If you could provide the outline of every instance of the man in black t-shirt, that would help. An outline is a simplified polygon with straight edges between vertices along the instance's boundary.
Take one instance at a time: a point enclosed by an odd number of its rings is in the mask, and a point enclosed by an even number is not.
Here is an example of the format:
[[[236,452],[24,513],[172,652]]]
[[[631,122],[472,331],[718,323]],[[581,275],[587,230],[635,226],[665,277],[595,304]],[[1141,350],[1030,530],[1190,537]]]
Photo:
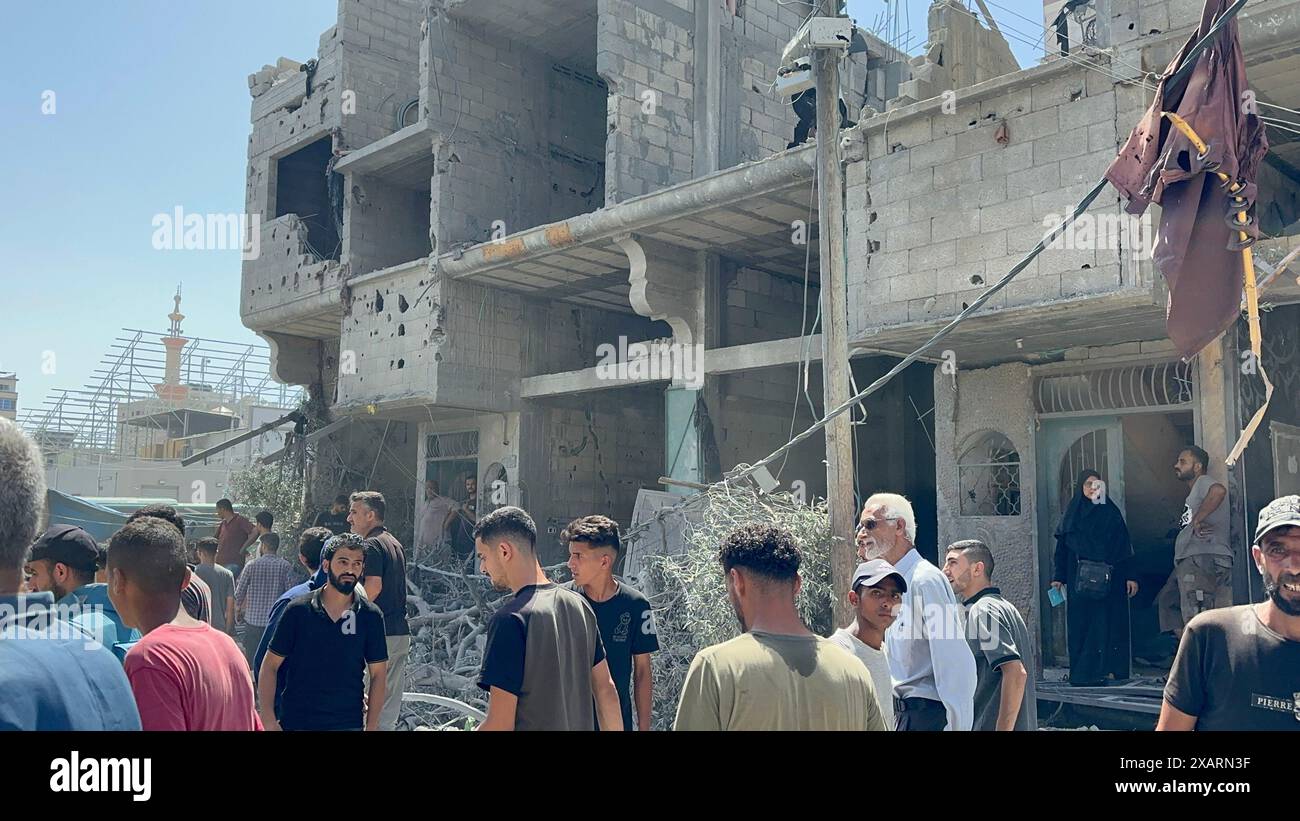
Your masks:
[[[380,608],[355,593],[365,563],[366,547],[359,535],[347,534],[330,538],[322,552],[322,565],[329,579],[323,587],[293,600],[285,608],[262,664],[258,682],[260,713],[266,730],[378,730],[385,698],[387,649],[384,634],[384,621]],[[283,692],[280,699],[280,720],[275,711],[277,675],[286,660]],[[370,684],[368,713],[363,706],[363,675],[368,670]]]
[[[410,634],[407,618],[407,586],[406,561],[403,546],[384,526],[386,503],[383,495],[375,491],[365,491],[352,494],[348,519],[353,532],[365,538],[366,560],[362,578],[369,600],[379,607],[384,617],[388,664],[387,700],[383,706],[381,729],[394,730],[399,716],[404,686],[404,677],[410,645]]]
[[[1264,603],[1209,610],[1196,615],[1186,626],[1166,688],[1157,730],[1300,730],[1300,496],[1293,495],[1274,500],[1260,512],[1252,554],[1268,597]]]
[[[456,508],[455,515],[448,520],[447,528],[454,552],[460,557],[466,557],[472,555],[475,549],[474,528],[477,521],[477,479],[473,476],[467,476],[464,481],[466,499]]]
[[[612,572],[621,548],[618,524],[605,516],[595,515],[573,520],[561,534],[561,541],[567,543],[569,555],[568,566],[574,579],[566,587],[582,594],[596,616],[612,678],[619,694],[624,729],[648,731],[651,727],[652,685],[651,653],[659,649],[653,615],[649,602],[642,594],[614,577]],[[633,724],[633,701],[636,707],[637,725]]]
[[[512,590],[515,597],[499,608],[490,620],[478,686],[489,693],[488,711],[481,730],[594,730],[593,699],[602,729],[622,730],[618,694],[610,675],[595,615],[581,595],[550,582],[538,562],[535,549],[536,527],[528,513],[517,507],[506,506],[484,516],[475,527],[475,548],[483,570],[496,588]]]
[[[346,494],[339,494],[335,498],[330,508],[317,514],[312,527],[323,527],[329,529],[334,535],[338,535],[349,532],[348,514],[349,498]]]

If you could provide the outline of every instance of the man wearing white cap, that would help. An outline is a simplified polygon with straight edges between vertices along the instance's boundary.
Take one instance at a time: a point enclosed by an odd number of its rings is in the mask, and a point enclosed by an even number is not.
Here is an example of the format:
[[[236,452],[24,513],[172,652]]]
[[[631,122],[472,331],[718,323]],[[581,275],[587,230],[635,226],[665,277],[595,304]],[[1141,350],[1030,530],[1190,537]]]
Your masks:
[[[1252,554],[1268,597],[1264,602],[1205,611],[1195,616],[1186,627],[1167,683],[1157,730],[1300,730],[1300,496],[1292,495],[1273,500],[1259,514]]]

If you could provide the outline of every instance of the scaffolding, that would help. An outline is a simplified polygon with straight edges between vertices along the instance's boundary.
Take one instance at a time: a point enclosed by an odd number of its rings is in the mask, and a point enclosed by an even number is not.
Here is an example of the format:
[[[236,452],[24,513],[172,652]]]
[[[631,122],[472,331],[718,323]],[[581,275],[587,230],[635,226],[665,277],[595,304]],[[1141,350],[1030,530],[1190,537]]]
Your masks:
[[[270,354],[268,346],[189,337],[180,349],[179,375],[168,380],[166,339],[177,339],[176,327],[170,334],[126,328],[114,340],[88,383],[77,389],[57,389],[46,397],[42,406],[30,408],[17,422],[45,451],[47,458],[62,452],[75,451],[110,458],[139,458],[150,446],[175,436],[175,420],[192,414],[212,416],[214,411],[229,414],[234,428],[239,407],[250,404],[274,408],[293,408],[302,400],[303,388],[275,383],[270,375]],[[182,390],[165,390],[159,386],[178,387]]]

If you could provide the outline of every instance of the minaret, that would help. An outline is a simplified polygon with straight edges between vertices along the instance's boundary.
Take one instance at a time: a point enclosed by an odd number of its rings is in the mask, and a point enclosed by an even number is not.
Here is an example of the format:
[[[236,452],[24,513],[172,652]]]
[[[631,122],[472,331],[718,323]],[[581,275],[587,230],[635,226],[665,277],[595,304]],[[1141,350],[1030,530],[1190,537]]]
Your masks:
[[[181,352],[189,340],[181,336],[181,321],[185,317],[180,312],[181,292],[179,284],[174,299],[174,311],[168,315],[171,322],[169,333],[160,338],[165,347],[165,372],[164,383],[155,386],[155,391],[161,399],[175,401],[184,400],[188,395],[188,386],[180,384],[180,368]]]

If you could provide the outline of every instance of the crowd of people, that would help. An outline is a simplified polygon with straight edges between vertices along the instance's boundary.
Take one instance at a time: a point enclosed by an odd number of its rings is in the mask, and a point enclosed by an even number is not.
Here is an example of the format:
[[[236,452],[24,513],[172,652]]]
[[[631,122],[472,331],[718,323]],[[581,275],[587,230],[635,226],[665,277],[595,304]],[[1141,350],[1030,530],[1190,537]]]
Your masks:
[[[282,556],[270,514],[249,521],[221,499],[217,536],[198,541],[195,560],[188,555],[184,520],[169,506],[144,507],[110,538],[106,552],[83,529],[59,524],[38,535],[45,494],[42,458],[35,444],[12,424],[0,419],[0,729],[388,730],[398,723],[410,640],[405,549],[385,526],[386,499],[374,490],[342,496],[298,537],[298,562],[309,577],[305,582]],[[855,531],[859,563],[843,595],[854,620],[825,639],[809,630],[798,612],[802,554],[791,533],[761,521],[734,529],[718,546],[719,569],[741,633],[694,655],[680,693],[673,726],[678,730],[1034,730],[1038,726],[1032,634],[1019,611],[994,584],[995,554],[984,541],[961,540],[946,547],[938,567],[917,552],[917,520],[907,498],[880,492],[866,499]],[[618,524],[602,514],[579,518],[562,531],[572,582],[556,584],[539,562],[536,525],[526,510],[510,505],[483,514],[449,503],[425,522],[443,537],[466,521],[481,573],[498,589],[512,594],[489,619],[477,685],[488,695],[484,730],[649,730],[654,683],[652,656],[659,648],[652,608],[647,598],[613,573],[623,549]],[[1157,729],[1300,729],[1300,496],[1279,497],[1261,511],[1251,552],[1268,597],[1262,603],[1229,607],[1217,593],[1221,486],[1202,481],[1207,458],[1191,447],[1178,458],[1191,492],[1184,528],[1190,531],[1171,582],[1182,611],[1191,603]],[[1071,671],[1090,683],[1112,672],[1114,605],[1134,592],[1122,568],[1131,551],[1124,523],[1096,473],[1084,474],[1058,529],[1053,589],[1069,597]]]

